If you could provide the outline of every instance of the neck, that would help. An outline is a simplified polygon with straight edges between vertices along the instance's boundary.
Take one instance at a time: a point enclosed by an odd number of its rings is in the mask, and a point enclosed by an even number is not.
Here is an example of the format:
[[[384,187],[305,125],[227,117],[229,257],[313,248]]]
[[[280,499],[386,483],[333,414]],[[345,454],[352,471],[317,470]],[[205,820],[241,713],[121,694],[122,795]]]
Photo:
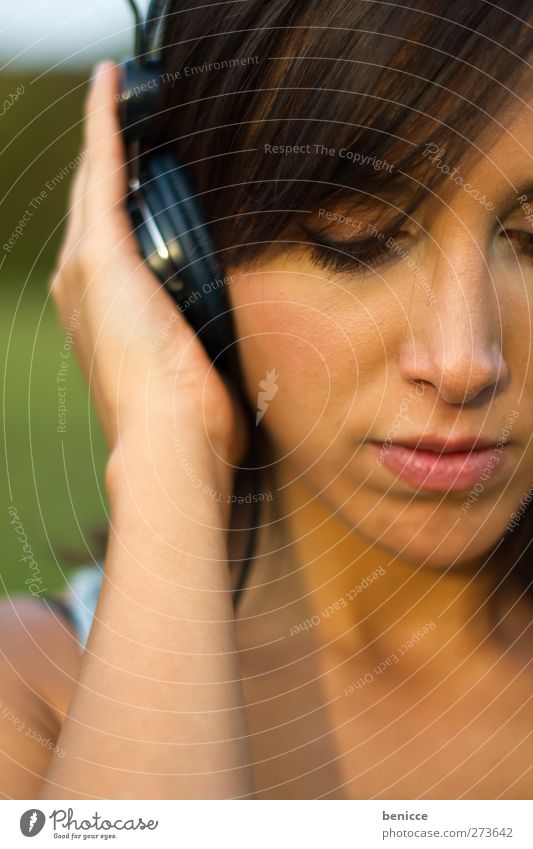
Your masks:
[[[301,482],[289,482],[286,478],[281,489],[283,514],[286,518],[289,540],[289,556],[292,564],[297,564],[298,576],[309,617],[319,630],[321,644],[328,643],[340,656],[347,657],[362,650],[375,659],[384,660],[414,639],[418,649],[412,654],[417,666],[425,656],[431,657],[437,648],[445,647],[444,658],[450,667],[465,656],[465,651],[481,646],[492,630],[488,600],[494,586],[489,570],[476,566],[438,570],[413,564],[363,538],[316,496]]]

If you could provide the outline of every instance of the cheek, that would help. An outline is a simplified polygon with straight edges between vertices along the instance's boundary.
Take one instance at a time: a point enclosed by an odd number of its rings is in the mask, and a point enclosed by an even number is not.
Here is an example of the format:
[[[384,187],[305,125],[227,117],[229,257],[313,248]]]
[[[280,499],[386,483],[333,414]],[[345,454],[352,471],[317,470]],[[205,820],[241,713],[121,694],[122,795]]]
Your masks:
[[[248,397],[252,406],[257,406],[259,393],[265,390],[264,382],[269,380],[268,375],[274,371],[277,390],[264,417],[264,425],[270,430],[288,429],[302,438],[323,419],[331,402],[333,391],[332,382],[339,369],[342,358],[324,331],[324,325],[317,314],[306,306],[278,301],[251,303],[233,313],[239,340],[239,352],[246,383]]]
[[[285,452],[305,446],[317,456],[327,446],[332,446],[345,431],[364,430],[381,402],[387,366],[387,323],[381,310],[372,311],[326,283],[310,280],[306,274],[263,274],[235,275],[230,297],[248,398],[253,407],[257,407],[262,391],[271,395],[263,415],[263,423],[275,441]]]

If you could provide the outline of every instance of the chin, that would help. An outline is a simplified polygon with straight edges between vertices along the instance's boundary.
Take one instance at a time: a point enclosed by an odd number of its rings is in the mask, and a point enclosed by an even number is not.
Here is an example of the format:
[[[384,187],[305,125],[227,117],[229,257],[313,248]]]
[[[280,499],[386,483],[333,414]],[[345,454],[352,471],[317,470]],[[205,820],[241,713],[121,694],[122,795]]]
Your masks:
[[[515,493],[508,493],[507,498],[497,505],[494,498],[480,498],[468,509],[463,510],[465,499],[444,499],[440,503],[427,498],[412,498],[406,503],[400,498],[385,496],[367,487],[360,487],[352,499],[346,502],[343,512],[347,523],[369,543],[381,548],[389,554],[396,555],[399,561],[440,569],[465,567],[473,561],[481,564],[505,534],[512,512],[516,507],[517,499]],[[337,492],[337,505],[343,501]]]
[[[390,554],[395,555],[404,562],[410,563],[415,567],[422,566],[429,569],[454,571],[474,565],[479,567],[503,534],[494,534],[488,535],[480,533],[481,539],[472,539],[472,535],[456,534],[452,540],[450,536],[442,536],[421,534],[419,539],[410,539],[401,540],[394,534],[381,540],[381,544]]]

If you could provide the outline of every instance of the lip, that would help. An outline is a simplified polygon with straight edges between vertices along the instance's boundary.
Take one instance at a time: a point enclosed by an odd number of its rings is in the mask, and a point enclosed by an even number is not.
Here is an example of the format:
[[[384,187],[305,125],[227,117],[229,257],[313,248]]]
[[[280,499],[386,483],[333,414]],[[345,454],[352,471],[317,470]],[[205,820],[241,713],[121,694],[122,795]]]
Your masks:
[[[494,440],[481,437],[478,435],[451,438],[447,437],[440,437],[436,435],[423,435],[423,436],[408,438],[403,438],[395,440],[394,445],[400,445],[421,450],[427,450],[442,453],[447,453],[495,448],[498,443]]]
[[[424,436],[424,437],[404,439],[387,444],[383,442],[374,442],[370,443],[378,455],[378,461],[407,483],[418,489],[445,492],[457,492],[471,489],[483,476],[486,481],[497,473],[507,453],[505,444],[477,437],[468,437],[452,439],[443,439],[438,437]]]

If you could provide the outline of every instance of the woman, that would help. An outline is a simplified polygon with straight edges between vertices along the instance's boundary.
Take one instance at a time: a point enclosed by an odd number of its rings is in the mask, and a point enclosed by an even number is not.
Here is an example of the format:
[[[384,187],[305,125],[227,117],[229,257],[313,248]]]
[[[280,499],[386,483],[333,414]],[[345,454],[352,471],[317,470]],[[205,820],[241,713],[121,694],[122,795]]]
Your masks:
[[[24,600],[8,605],[2,620],[3,684],[16,714],[56,744],[56,751],[33,745],[6,721],[3,726],[2,790],[6,795],[58,798],[529,798],[531,793],[530,555],[532,377],[530,359],[533,217],[531,13],[527,0],[499,4],[450,2],[386,4],[252,1],[181,10],[171,2],[162,32],[168,84],[159,133],[190,167],[223,260],[247,399],[261,423],[253,434],[235,392],[213,368],[195,333],[141,260],[124,206],[125,166],[116,113],[117,68],[108,63],[94,81],[86,105],[86,150],[73,186],[68,227],[51,290],[64,322],[78,308],[77,352],[90,384],[111,452],[105,477],[112,511],[103,582],[86,651],[81,655],[78,633],[59,612]],[[264,510],[252,568],[236,619],[231,604],[232,495],[250,439],[262,444],[262,458]]]

